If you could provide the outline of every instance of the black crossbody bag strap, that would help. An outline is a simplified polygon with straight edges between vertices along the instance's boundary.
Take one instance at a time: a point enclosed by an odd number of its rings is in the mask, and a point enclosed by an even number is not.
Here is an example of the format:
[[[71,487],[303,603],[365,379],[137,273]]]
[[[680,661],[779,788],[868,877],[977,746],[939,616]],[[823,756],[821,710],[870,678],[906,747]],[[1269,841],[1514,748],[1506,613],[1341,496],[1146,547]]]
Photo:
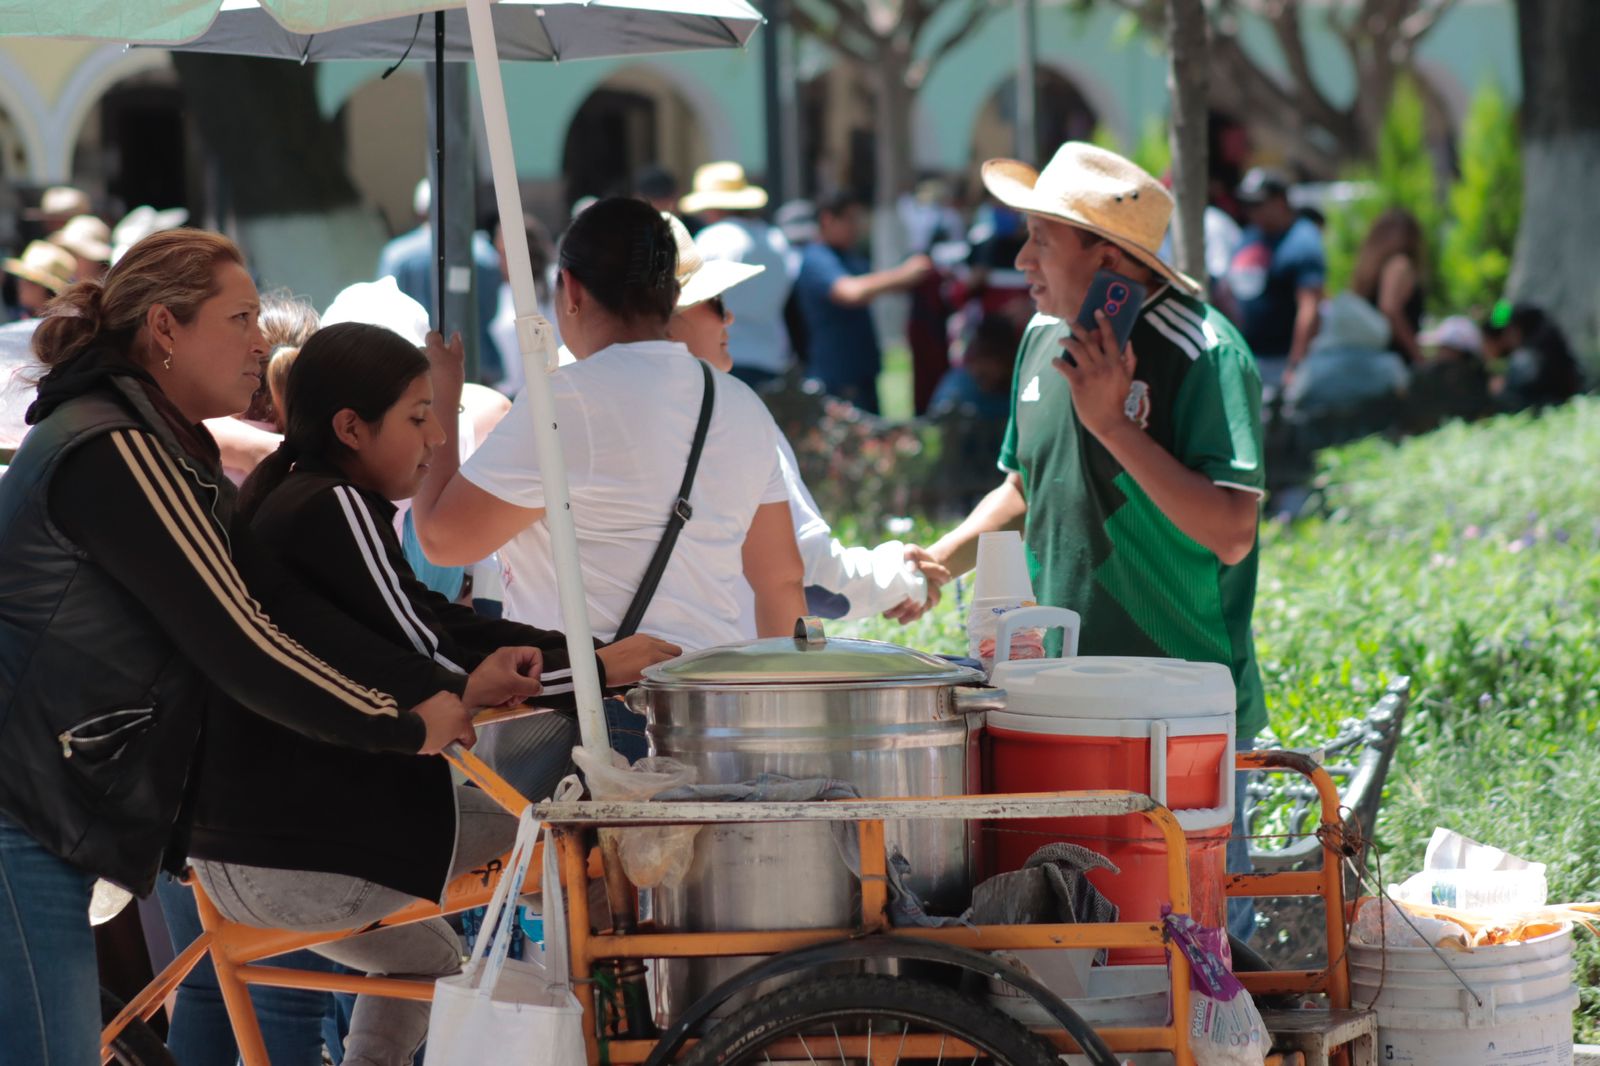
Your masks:
[[[714,387],[713,372],[706,362],[696,359],[704,376],[703,400],[683,479],[665,529],[634,596],[615,635],[617,641],[635,633],[654,595],[684,525],[693,515],[689,499],[706,440],[714,406]]]

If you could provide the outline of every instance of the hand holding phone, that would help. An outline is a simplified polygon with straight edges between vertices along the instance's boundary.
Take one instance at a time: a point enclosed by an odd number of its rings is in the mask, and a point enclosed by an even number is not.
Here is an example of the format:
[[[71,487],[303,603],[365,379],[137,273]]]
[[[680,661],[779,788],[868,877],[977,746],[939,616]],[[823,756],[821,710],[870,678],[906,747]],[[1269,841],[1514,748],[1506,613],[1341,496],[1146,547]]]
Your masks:
[[[1096,311],[1104,313],[1113,327],[1118,352],[1127,347],[1134,326],[1147,295],[1147,289],[1139,282],[1108,270],[1096,272],[1073,326],[1073,330],[1081,336],[1088,336],[1100,328],[1095,316]],[[1071,365],[1076,365],[1071,355],[1064,352],[1062,357]]]

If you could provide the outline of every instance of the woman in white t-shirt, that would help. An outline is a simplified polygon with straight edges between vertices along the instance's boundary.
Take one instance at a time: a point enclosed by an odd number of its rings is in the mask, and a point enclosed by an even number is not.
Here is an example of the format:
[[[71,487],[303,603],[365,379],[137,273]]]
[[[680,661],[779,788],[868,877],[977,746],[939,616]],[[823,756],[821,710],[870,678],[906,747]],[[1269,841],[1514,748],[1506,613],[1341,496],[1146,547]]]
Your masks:
[[[561,335],[578,360],[550,377],[566,466],[591,627],[602,641],[614,637],[659,542],[685,469],[705,389],[701,370],[684,345],[668,339],[668,325],[678,296],[676,244],[666,221],[641,201],[617,198],[599,201],[576,218],[562,241],[554,303]],[[760,636],[788,635],[804,609],[801,566],[778,456],[776,427],[761,401],[736,378],[715,375],[713,414],[690,501],[693,510],[638,628],[691,650],[744,639],[740,599],[744,582],[754,590],[756,631]],[[525,394],[475,454],[457,471],[452,448],[441,448],[413,507],[418,535],[429,558],[446,566],[500,551],[507,617],[533,625],[560,621],[544,486]],[[434,337],[431,349],[455,380],[436,383],[440,405],[453,404],[459,364]]]

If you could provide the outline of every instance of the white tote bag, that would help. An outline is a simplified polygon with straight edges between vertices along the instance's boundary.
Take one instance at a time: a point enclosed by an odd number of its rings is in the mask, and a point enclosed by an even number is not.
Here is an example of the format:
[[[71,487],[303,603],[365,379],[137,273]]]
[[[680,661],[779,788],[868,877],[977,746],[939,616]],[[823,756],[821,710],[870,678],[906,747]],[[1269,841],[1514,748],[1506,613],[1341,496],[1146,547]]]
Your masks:
[[[436,980],[427,1041],[428,1061],[481,1066],[583,1066],[586,1061],[582,1008],[571,992],[566,920],[554,840],[546,838],[542,885],[545,944],[540,961],[508,960],[517,896],[541,833],[530,808],[524,808],[511,858],[485,914],[483,931],[496,930],[491,946],[487,934],[478,936],[471,958],[461,974]]]

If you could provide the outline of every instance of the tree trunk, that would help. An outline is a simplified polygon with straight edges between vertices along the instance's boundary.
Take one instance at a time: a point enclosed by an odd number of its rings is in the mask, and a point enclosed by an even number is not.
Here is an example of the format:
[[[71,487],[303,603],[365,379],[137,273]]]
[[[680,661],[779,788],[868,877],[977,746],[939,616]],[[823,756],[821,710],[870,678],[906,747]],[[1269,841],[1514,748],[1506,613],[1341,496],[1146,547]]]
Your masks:
[[[207,153],[226,178],[222,211],[250,258],[252,269],[265,284],[284,285],[321,305],[351,282],[369,280],[385,233],[375,213],[366,207],[347,171],[345,145],[337,127],[322,117],[315,95],[315,68],[278,60],[174,52],[174,66]]]
[[[1600,94],[1595,93],[1591,64],[1600,44],[1600,5],[1591,0],[1517,0],[1523,91],[1522,111],[1524,207],[1508,289],[1513,298],[1539,306],[1556,319],[1579,354],[1591,358],[1600,350],[1600,283],[1594,270],[1595,249],[1600,247],[1600,210],[1585,194],[1600,166]]]
[[[892,47],[886,47],[871,74],[874,96],[874,261],[879,266],[898,263],[906,253],[904,233],[900,224],[897,203],[901,194],[909,190],[912,181],[911,112],[914,95],[906,83],[910,57],[897,54]]]
[[[1179,269],[1203,282],[1206,277],[1204,238],[1204,212],[1208,197],[1208,148],[1207,125],[1210,73],[1205,57],[1209,54],[1208,23],[1204,0],[1169,0],[1166,39],[1169,61],[1168,83],[1172,101],[1172,177],[1177,206],[1173,228],[1175,261]]]

